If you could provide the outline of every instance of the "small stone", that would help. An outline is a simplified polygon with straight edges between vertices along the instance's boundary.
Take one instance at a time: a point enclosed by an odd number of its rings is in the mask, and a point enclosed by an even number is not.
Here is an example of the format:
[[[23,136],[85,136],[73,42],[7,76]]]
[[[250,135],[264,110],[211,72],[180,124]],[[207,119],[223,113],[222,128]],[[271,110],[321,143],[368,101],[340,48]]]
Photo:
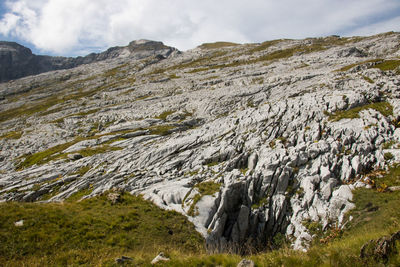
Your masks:
[[[68,154],[68,158],[71,160],[77,160],[83,158],[83,157],[82,155],[78,153],[73,153],[75,154]]]
[[[253,261],[251,260],[246,259],[242,259],[238,264],[237,267],[254,267],[255,265]]]
[[[117,264],[124,264],[126,262],[133,261],[133,258],[127,257],[128,256],[123,256],[120,258],[116,258],[115,261]]]
[[[24,224],[24,220],[19,220],[21,221],[14,222],[14,225],[17,227],[22,227]]]
[[[152,265],[154,265],[161,261],[169,261],[170,259],[166,257],[165,257],[163,252],[160,252],[151,262]]]
[[[119,202],[120,200],[121,194],[119,193],[110,193],[107,195],[107,199],[110,201],[111,201],[112,204],[115,204]]]
[[[400,191],[400,186],[390,186],[392,187],[388,187],[387,190],[392,192],[396,191]]]

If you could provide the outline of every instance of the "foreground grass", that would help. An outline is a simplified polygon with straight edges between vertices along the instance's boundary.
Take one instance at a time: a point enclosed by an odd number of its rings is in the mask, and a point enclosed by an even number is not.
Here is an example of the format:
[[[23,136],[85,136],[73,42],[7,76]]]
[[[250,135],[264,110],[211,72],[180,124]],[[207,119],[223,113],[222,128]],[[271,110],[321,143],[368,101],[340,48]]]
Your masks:
[[[203,241],[200,235],[194,230],[194,226],[181,215],[175,212],[161,210],[151,203],[139,197],[123,194],[121,203],[113,205],[103,196],[79,202],[74,201],[57,204],[19,203],[0,203],[1,212],[0,217],[0,266],[37,266],[112,265],[116,257],[126,256],[135,257],[135,264],[149,262],[161,250],[168,254],[176,250],[183,254],[202,253]],[[13,223],[22,219],[25,224],[21,227],[15,227]]]

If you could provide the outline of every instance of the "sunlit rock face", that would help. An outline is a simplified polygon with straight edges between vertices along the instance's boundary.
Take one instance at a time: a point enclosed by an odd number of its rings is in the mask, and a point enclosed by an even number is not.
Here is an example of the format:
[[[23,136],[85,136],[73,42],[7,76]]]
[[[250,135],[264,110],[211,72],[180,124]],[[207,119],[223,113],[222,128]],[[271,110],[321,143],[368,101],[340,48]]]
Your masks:
[[[368,37],[341,38],[336,36],[299,40],[279,40],[256,44],[239,45],[228,43],[206,44],[184,53],[155,41],[133,41],[126,47],[114,48],[82,58],[65,59],[71,69],[53,71],[0,84],[0,200],[5,201],[62,201],[77,193],[90,197],[115,189],[142,195],[159,206],[185,214],[205,237],[208,248],[213,251],[244,251],[249,248],[263,248],[272,242],[277,234],[287,236],[295,249],[305,249],[312,238],[307,228],[309,222],[319,222],[324,228],[339,227],[346,223],[345,213],[352,208],[352,189],[365,185],[363,174],[375,168],[382,168],[400,156],[397,144],[400,140],[398,127],[400,78],[399,73],[399,33],[389,33]],[[1,59],[19,57],[34,57],[29,50],[14,44],[17,53],[2,45],[0,51]]]

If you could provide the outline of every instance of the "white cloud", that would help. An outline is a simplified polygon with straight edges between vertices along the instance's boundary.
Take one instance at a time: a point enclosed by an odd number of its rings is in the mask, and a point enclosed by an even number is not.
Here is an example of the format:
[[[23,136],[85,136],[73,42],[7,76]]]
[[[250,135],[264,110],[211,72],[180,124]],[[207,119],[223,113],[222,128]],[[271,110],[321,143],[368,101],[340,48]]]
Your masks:
[[[19,17],[11,13],[7,13],[9,14],[5,14],[4,18],[0,22],[0,33],[4,35],[6,35],[10,32],[15,28],[17,27],[17,22],[18,24]]]
[[[0,34],[22,40],[31,43],[41,51],[64,55],[84,53],[88,47],[103,48],[118,45],[124,45],[133,40],[142,38],[162,41],[183,50],[192,48],[202,43],[222,40],[238,42],[257,42],[278,38],[300,38],[350,32],[356,34],[364,34],[375,33],[381,29],[387,30],[399,30],[398,19],[389,18],[373,21],[375,17],[387,15],[394,10],[400,10],[400,3],[396,0],[305,0],[301,1],[289,0],[254,0],[250,1],[236,0],[205,0],[199,1],[177,0],[36,0],[9,0],[5,3],[9,10],[0,21]]]

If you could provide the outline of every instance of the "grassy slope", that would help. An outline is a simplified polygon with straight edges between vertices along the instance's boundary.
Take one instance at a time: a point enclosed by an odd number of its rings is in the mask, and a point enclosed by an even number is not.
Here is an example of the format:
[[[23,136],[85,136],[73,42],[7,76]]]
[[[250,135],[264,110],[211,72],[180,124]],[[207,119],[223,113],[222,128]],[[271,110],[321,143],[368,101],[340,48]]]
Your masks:
[[[136,258],[136,263],[148,262],[161,250],[168,253],[179,249],[180,253],[203,253],[203,241],[200,235],[194,230],[194,226],[183,217],[175,212],[161,210],[149,202],[142,199],[128,194],[123,194],[121,203],[113,205],[103,196],[79,202],[73,201],[56,204],[22,203],[0,203],[1,212],[0,217],[0,266],[54,266],[77,265],[112,265],[115,258],[123,255]],[[15,227],[13,223],[22,219],[25,224],[21,227]]]

